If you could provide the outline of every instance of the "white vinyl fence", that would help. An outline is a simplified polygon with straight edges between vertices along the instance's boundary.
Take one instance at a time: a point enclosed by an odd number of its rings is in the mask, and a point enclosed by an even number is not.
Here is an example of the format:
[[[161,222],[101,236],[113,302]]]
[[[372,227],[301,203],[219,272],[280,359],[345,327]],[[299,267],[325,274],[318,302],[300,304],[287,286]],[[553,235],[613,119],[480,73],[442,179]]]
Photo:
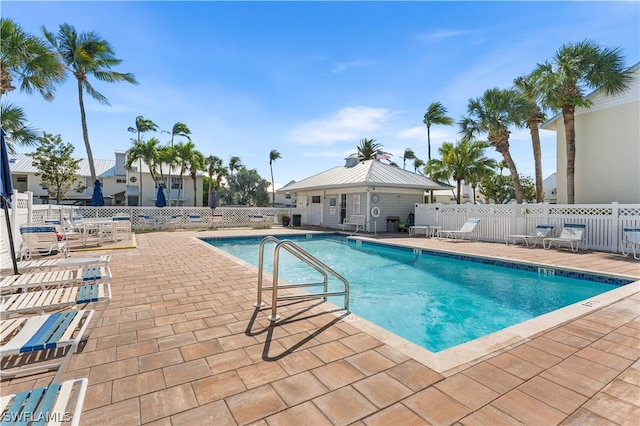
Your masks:
[[[538,224],[554,225],[554,236],[558,236],[564,223],[578,223],[586,225],[586,247],[591,250],[614,252],[619,251],[623,227],[640,227],[640,204],[606,204],[583,205],[571,204],[520,204],[492,205],[466,204],[460,205],[450,204],[415,204],[415,221],[417,225],[437,225],[448,230],[460,229],[469,217],[476,217],[481,219],[474,233],[474,238],[482,241],[503,242],[506,234],[527,234],[533,231]]]

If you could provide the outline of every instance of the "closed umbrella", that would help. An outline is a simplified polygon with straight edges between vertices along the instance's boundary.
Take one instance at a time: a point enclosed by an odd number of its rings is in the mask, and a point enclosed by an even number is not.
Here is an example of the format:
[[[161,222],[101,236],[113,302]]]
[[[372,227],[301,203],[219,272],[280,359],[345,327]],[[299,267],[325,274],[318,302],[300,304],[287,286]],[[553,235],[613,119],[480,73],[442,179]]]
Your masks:
[[[18,270],[17,265],[11,224],[8,209],[10,206],[10,202],[13,191],[8,153],[8,150],[6,145],[4,129],[0,128],[1,149],[0,172],[0,202],[4,211],[12,259],[14,274],[18,275]]]
[[[209,207],[213,209],[215,209],[217,206],[217,194],[215,190],[213,189],[212,189],[210,194],[209,203]]]
[[[100,206],[104,206],[105,204],[101,186],[100,182],[97,178],[94,184],[94,189],[91,201],[91,205],[95,207]]]
[[[164,194],[164,189],[163,185],[159,185],[155,204],[156,207],[165,207],[166,205],[166,198]]]

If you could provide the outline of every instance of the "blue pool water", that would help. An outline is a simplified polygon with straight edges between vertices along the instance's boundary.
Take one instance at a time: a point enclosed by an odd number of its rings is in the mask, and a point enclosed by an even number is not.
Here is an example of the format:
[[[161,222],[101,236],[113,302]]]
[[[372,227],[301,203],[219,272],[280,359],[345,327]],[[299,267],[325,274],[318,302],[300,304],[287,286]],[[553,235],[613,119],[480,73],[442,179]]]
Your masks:
[[[539,272],[537,267],[500,261],[493,263],[481,259],[423,250],[417,253],[411,249],[394,247],[377,243],[362,242],[336,235],[310,237],[286,236],[350,281],[350,311],[433,352],[446,349],[608,291],[633,281],[572,272],[556,271],[554,275]],[[258,267],[258,248],[261,238],[210,238],[203,241]],[[319,282],[320,275],[282,249],[280,253],[280,278],[293,283]],[[265,245],[265,274],[272,274],[274,243]],[[330,279],[330,290],[341,290],[342,285],[339,281]],[[342,298],[335,298],[334,303],[342,307]]]

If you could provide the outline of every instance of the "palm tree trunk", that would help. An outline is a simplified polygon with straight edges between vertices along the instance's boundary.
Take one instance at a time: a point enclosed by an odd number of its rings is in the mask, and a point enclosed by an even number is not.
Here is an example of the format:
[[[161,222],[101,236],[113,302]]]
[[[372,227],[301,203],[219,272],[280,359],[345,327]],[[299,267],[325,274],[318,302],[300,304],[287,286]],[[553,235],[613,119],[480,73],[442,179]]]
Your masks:
[[[79,106],[80,107],[81,121],[83,136],[84,141],[87,155],[87,159],[89,164],[91,176],[91,184],[97,179],[92,152],[89,139],[86,118],[85,110],[83,100],[83,96],[82,83],[79,79],[78,82]]]
[[[272,166],[270,163],[271,178],[272,186],[272,207],[274,207],[275,203],[275,193],[274,180]]]
[[[193,206],[196,207],[197,207],[197,183],[196,178],[194,175],[192,178],[193,182],[194,198],[194,202]]]
[[[432,159],[431,158],[431,154],[430,137],[430,126],[427,126],[427,130],[428,146],[428,160]]]
[[[461,204],[461,180],[457,180],[457,194],[456,198],[457,204]]]
[[[517,170],[516,166],[510,154],[509,150],[505,150],[507,151],[501,152],[510,171],[514,188],[514,191],[517,204],[523,204],[523,191],[522,187]]]
[[[542,203],[544,199],[543,181],[541,159],[541,147],[538,122],[534,120],[529,123],[530,131],[532,142],[534,160],[535,174],[536,200],[538,203]]]
[[[142,206],[142,160],[140,157],[139,162],[139,201],[138,205],[141,206]]]
[[[567,189],[567,204],[575,204],[575,183],[574,179],[575,173],[575,155],[576,151],[575,140],[575,125],[574,116],[575,108],[572,106],[566,106],[562,108],[565,133],[566,155],[566,167]]]

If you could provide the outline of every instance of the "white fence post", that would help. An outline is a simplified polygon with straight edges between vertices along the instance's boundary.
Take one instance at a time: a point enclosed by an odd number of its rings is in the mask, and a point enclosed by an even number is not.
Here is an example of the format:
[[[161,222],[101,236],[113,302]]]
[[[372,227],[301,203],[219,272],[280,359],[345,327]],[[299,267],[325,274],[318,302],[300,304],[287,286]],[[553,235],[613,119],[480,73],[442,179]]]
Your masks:
[[[620,243],[621,233],[622,229],[620,221],[619,202],[613,202],[612,205],[611,215],[611,219],[610,234],[609,239],[612,243],[613,247],[610,248],[612,252],[617,252]]]

